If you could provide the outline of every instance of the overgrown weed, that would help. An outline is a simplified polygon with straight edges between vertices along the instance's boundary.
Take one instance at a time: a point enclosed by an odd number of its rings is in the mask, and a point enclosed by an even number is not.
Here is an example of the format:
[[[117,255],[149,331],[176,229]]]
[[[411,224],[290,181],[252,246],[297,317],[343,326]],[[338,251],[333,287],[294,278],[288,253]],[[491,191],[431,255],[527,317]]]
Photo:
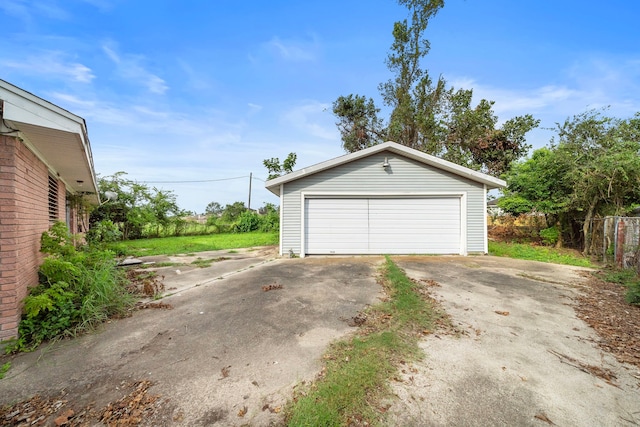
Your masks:
[[[380,402],[391,395],[388,383],[396,375],[399,365],[423,357],[418,342],[423,333],[432,330],[442,314],[433,307],[421,285],[410,280],[405,274],[388,256],[379,278],[388,296],[386,300],[366,310],[363,317],[367,319],[362,326],[351,338],[332,344],[323,358],[324,366],[320,375],[312,384],[301,387],[286,409],[287,424],[293,426],[385,425],[384,412],[380,410]]]

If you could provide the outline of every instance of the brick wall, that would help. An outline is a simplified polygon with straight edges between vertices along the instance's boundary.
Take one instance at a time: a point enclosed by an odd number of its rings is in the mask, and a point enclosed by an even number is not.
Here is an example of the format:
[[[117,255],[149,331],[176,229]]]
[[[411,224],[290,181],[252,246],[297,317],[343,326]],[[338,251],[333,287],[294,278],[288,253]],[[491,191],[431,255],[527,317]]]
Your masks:
[[[49,229],[48,190],[48,169],[18,138],[0,135],[0,340],[15,337],[21,313],[22,302],[27,293],[29,287],[37,284],[38,278],[37,272],[43,255],[39,252],[41,233]],[[58,191],[59,219],[65,221],[65,188],[63,182],[59,181]]]

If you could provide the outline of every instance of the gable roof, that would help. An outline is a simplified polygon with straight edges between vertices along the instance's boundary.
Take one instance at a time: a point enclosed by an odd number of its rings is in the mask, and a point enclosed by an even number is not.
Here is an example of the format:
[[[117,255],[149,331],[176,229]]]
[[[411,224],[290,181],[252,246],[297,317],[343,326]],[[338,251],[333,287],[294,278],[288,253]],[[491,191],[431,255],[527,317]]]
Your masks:
[[[274,194],[279,195],[279,186],[298,179],[332,168],[375,154],[385,151],[391,152],[406,157],[435,168],[452,173],[470,180],[484,184],[489,189],[506,187],[506,182],[502,180],[491,176],[456,164],[422,152],[391,141],[389,141],[362,150],[319,163],[309,167],[301,169],[280,177],[270,180],[265,183],[265,187]]]
[[[84,119],[37,96],[0,79],[0,126],[4,125],[8,135],[19,136],[34,154],[53,171],[58,175],[70,192],[90,194],[94,201],[99,202],[96,179],[92,155],[86,124]]]

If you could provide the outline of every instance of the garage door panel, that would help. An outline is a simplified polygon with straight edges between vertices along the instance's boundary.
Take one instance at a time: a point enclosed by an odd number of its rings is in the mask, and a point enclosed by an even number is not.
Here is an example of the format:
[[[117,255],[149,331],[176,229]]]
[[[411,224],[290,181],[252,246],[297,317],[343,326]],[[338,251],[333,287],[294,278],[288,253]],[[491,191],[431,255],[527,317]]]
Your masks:
[[[460,198],[391,199],[371,199],[369,206],[369,248],[372,253],[459,253],[461,248],[460,241]]]
[[[367,215],[368,203],[366,199],[305,199],[305,240],[306,254],[359,254],[368,253],[368,225],[366,221],[363,222],[362,217]]]
[[[397,254],[418,253],[445,254],[461,252],[461,209],[459,197],[433,197],[427,198],[314,199],[306,199],[305,204],[306,225],[305,230],[306,253],[311,254]]]

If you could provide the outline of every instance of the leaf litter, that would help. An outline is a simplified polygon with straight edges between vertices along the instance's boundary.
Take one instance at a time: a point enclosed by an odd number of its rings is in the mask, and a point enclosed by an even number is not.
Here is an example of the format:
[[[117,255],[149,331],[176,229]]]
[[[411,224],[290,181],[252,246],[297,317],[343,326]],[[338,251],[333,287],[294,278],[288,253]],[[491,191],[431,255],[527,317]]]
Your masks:
[[[595,276],[590,274],[583,287],[582,292],[575,300],[575,308],[578,317],[584,321],[595,330],[599,337],[597,344],[604,350],[612,354],[619,362],[633,365],[640,368],[640,307],[632,305],[626,302],[624,296],[626,289],[623,285],[607,282]]]
[[[14,404],[10,406],[0,407],[0,425],[21,427],[32,426],[57,426],[74,427],[94,425],[105,425],[111,427],[131,427],[138,426],[156,412],[161,402],[160,396],[148,394],[148,390],[154,384],[148,380],[142,380],[124,384],[124,389],[132,390],[116,401],[108,403],[103,409],[95,409],[93,402],[78,410],[67,398],[66,392],[62,391],[59,396],[51,397],[36,395],[29,399]]]

